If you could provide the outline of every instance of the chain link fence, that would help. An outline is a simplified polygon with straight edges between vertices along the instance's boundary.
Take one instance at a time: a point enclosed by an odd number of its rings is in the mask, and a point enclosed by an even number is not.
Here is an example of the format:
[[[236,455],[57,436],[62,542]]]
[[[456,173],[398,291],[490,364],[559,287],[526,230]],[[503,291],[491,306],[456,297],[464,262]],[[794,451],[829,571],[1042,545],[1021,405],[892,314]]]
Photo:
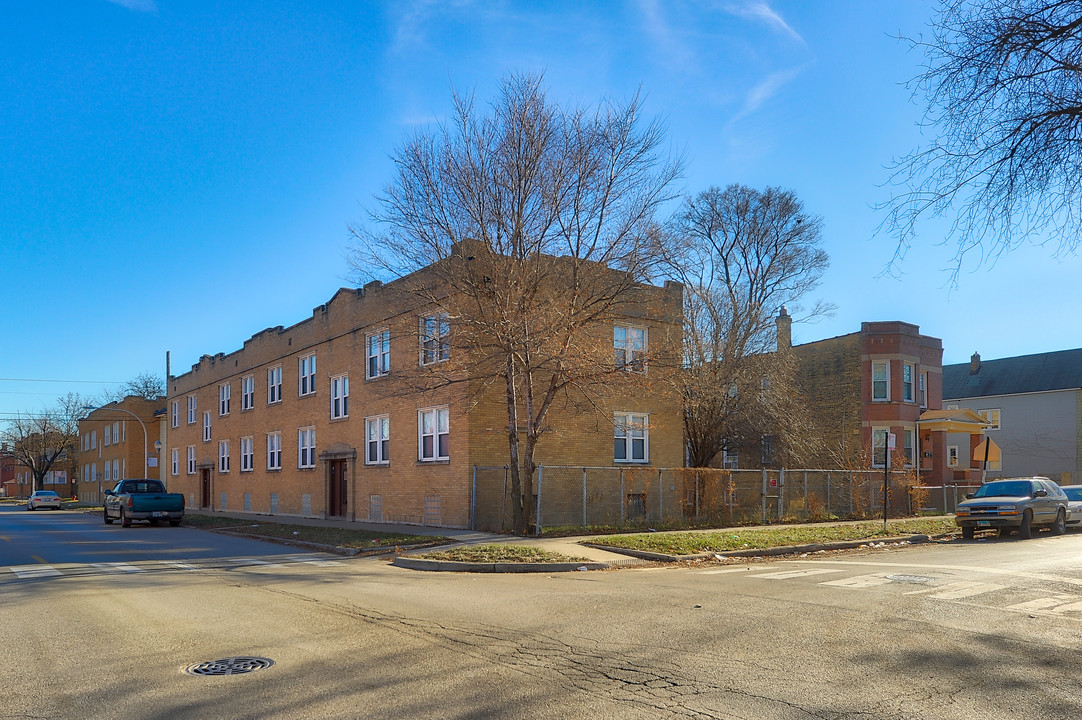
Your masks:
[[[535,477],[535,492],[530,501],[531,526],[538,535],[543,529],[605,527],[626,528],[718,526],[820,520],[839,517],[881,517],[884,509],[884,488],[888,515],[899,516],[934,511],[951,512],[968,488],[960,486],[932,487],[917,485],[912,471],[798,469],[792,470],[734,470],[687,468],[540,466]],[[473,467],[471,529],[509,533],[513,523],[509,467]]]

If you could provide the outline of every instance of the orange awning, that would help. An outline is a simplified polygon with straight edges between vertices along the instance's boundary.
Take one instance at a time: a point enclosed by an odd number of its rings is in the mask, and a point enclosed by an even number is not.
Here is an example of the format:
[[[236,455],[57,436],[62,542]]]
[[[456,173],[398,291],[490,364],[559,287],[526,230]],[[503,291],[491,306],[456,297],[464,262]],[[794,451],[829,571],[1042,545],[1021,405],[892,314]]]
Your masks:
[[[924,430],[978,434],[982,434],[984,430],[992,425],[975,411],[968,409],[954,409],[950,410],[928,410],[921,414],[918,420],[919,427]]]

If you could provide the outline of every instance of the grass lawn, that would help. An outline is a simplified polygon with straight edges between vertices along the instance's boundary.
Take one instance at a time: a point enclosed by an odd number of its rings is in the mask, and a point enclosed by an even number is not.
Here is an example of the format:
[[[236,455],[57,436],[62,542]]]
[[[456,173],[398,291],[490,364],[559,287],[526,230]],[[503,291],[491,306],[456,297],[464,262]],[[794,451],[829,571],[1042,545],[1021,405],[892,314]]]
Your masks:
[[[361,549],[388,548],[399,546],[437,545],[451,542],[448,538],[423,535],[375,532],[353,529],[313,526],[272,522],[254,523],[250,520],[220,515],[186,514],[183,521],[186,526],[205,529],[235,529],[247,535],[279,539],[284,539]]]
[[[609,536],[591,539],[592,544],[633,549],[672,555],[686,555],[710,552],[720,553],[749,549],[762,549],[838,541],[865,540],[873,541],[887,537],[914,534],[934,535],[958,530],[953,518],[938,518],[932,519],[910,518],[889,521],[886,532],[881,520],[833,525],[781,526],[758,529],[733,529],[699,532],[665,532]]]
[[[509,544],[491,544],[468,546],[426,553],[417,557],[424,559],[478,563],[556,563],[589,562],[586,558],[569,556],[526,545]]]

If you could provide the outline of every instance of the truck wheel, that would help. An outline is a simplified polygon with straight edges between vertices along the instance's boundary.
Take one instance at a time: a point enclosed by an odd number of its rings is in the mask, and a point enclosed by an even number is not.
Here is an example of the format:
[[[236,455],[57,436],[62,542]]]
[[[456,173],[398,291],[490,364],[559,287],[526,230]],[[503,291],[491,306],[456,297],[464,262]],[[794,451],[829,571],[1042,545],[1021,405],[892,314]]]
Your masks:
[[[121,526],[126,528],[131,526],[131,520],[122,508],[120,512],[120,516]]]
[[[105,524],[112,524],[115,520],[109,516],[107,510],[103,509],[103,517]]]
[[[1032,511],[1027,508],[1024,512],[1021,524],[1019,528],[1019,534],[1022,539],[1030,539],[1032,536]]]
[[[181,520],[170,520],[168,524],[172,527],[177,527],[181,524]]]
[[[963,526],[961,529],[963,539],[974,539],[974,527],[970,526]]]
[[[1009,536],[1012,532],[1012,528],[1005,526],[1003,526],[998,529],[998,534],[1000,538],[1005,538]]]
[[[1062,508],[1057,512],[1057,517],[1055,522],[1051,528],[1051,533],[1054,535],[1063,535],[1066,531],[1066,525],[1065,514]]]

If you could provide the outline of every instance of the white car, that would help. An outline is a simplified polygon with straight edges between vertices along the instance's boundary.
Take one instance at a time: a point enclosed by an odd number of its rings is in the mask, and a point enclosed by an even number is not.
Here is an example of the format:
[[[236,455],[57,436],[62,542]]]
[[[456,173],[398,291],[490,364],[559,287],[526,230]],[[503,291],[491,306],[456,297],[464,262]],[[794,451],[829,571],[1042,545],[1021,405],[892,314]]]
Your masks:
[[[1061,487],[1069,499],[1069,507],[1071,511],[1071,516],[1067,523],[1070,527],[1082,523],[1082,485],[1069,485]]]
[[[61,507],[61,499],[55,491],[35,491],[27,501],[27,510],[31,511],[42,508],[50,508],[59,510]]]

